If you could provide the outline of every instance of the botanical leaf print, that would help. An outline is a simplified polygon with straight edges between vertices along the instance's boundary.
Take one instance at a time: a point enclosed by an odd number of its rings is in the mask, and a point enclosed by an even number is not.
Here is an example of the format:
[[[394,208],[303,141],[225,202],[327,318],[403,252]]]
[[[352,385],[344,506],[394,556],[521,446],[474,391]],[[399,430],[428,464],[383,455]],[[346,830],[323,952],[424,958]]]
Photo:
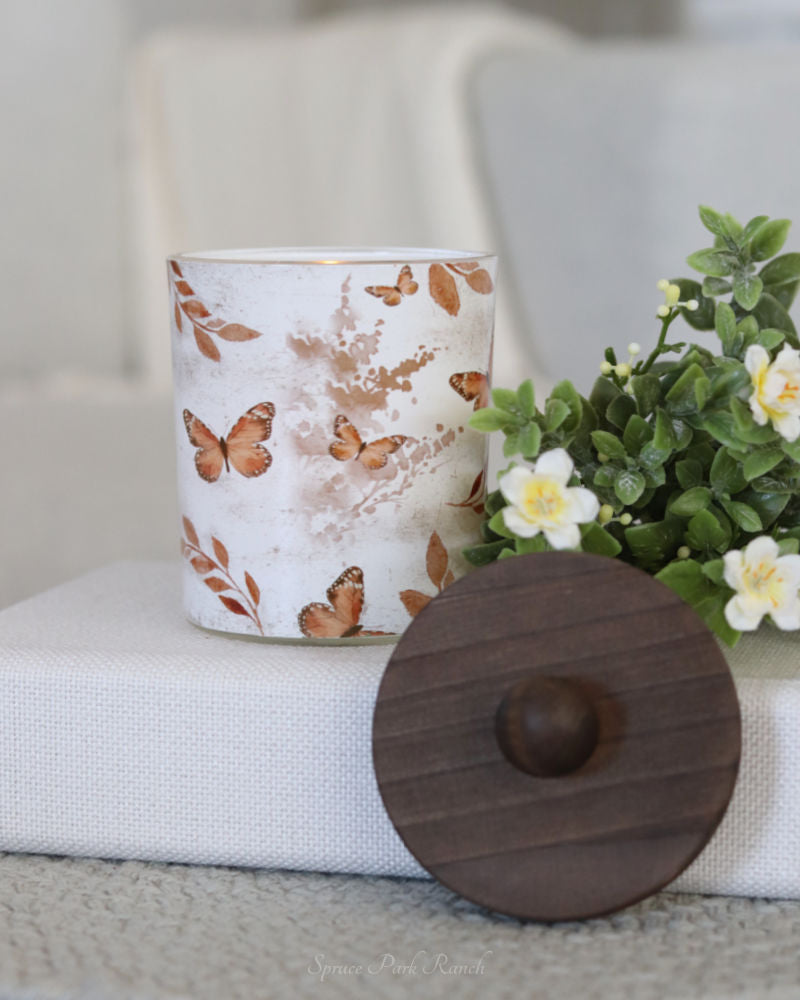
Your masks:
[[[428,576],[437,593],[440,593],[454,581],[454,573],[449,567],[449,556],[437,532],[433,531],[430,537],[426,554],[426,568]],[[410,589],[400,592],[399,597],[409,615],[414,618],[428,605],[435,595],[429,595],[417,590]]]
[[[478,474],[473,482],[469,495],[464,501],[458,502],[448,502],[447,506],[462,508],[471,508],[475,513],[480,515],[484,513],[485,489],[485,471],[482,469]]]
[[[201,548],[198,534],[191,520],[183,515],[184,536],[181,541],[182,553],[189,561],[195,572],[203,578],[203,583],[215,594],[226,609],[236,615],[248,617],[262,636],[265,634],[259,616],[260,590],[251,575],[245,570],[246,593],[235,581],[229,571],[230,556],[226,547],[220,539],[212,536],[213,557]]]
[[[173,295],[175,324],[179,333],[183,332],[186,323],[190,324],[198,350],[207,358],[216,362],[220,361],[220,350],[212,337],[217,337],[230,342],[240,342],[247,341],[260,337],[261,333],[238,323],[231,323],[218,316],[214,316],[183,276],[180,265],[172,259],[169,272],[171,290]]]
[[[479,294],[490,294],[494,288],[491,276],[487,270],[481,267],[475,262],[459,262],[458,264],[448,263],[444,266],[438,263],[432,264],[429,269],[429,287],[430,293],[435,302],[451,315],[458,315],[461,303],[457,283],[447,269],[465,280],[468,287]]]

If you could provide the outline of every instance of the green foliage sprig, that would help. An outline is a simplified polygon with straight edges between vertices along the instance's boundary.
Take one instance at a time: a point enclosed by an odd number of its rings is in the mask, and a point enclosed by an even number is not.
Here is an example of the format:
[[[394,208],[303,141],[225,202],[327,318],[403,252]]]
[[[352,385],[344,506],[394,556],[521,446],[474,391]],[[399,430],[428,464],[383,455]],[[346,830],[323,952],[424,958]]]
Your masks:
[[[704,276],[701,282],[687,277],[658,282],[666,297],[657,314],[661,325],[655,347],[641,360],[639,345],[630,344],[628,361],[619,362],[613,347],[606,350],[600,373],[587,399],[567,379],[557,384],[539,409],[530,380],[515,390],[493,389],[492,406],[474,412],[470,424],[479,430],[504,434],[504,456],[532,462],[552,449],[565,449],[574,466],[570,484],[591,489],[601,506],[598,517],[580,527],[580,550],[622,559],[653,574],[685,598],[720,637],[732,646],[741,635],[724,611],[736,592],[722,556],[766,534],[776,541],[780,555],[796,554],[800,545],[800,440],[772,410],[759,410],[756,400],[767,363],[775,368],[777,354],[793,365],[800,341],[788,311],[800,284],[800,253],[781,253],[791,223],[758,215],[743,226],[730,215],[701,206],[700,220],[713,237],[713,245],[689,255],[687,263]],[[464,552],[474,565],[551,548],[543,532],[524,536],[508,527],[504,513],[509,501],[499,488],[488,495],[480,542]],[[668,340],[672,325],[680,316],[694,333],[712,333],[697,343]],[[753,370],[757,359],[763,360],[760,377]]]

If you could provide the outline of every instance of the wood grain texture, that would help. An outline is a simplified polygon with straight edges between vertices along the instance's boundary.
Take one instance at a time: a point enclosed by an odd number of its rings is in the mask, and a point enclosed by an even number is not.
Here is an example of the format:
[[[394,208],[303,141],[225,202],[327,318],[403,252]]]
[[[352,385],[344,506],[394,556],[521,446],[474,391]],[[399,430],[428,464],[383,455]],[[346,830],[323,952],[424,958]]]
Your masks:
[[[497,562],[462,579],[434,599],[412,623],[395,650],[380,685],[373,723],[373,761],[387,812],[409,850],[434,877],[470,900],[509,915],[546,920],[574,919],[604,914],[638,901],[673,880],[703,848],[723,816],[735,784],[740,752],[739,707],[730,672],[713,636],[692,609],[654,578],[617,560],[576,553],[543,553]],[[583,766],[561,777],[535,777],[510,764],[500,749],[495,732],[495,714],[510,687],[530,676],[566,678],[583,691],[594,707],[598,728],[597,747]]]

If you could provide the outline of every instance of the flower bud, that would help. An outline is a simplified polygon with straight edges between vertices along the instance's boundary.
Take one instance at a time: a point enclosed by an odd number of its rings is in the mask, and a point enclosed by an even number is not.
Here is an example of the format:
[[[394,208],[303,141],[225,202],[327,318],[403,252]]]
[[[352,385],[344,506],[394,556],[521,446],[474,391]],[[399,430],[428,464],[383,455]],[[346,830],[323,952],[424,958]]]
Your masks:
[[[605,360],[600,364],[599,368],[602,375],[608,375],[612,373],[613,367],[611,363]]]
[[[627,378],[631,375],[632,371],[631,366],[627,363],[622,362],[616,365],[614,369],[617,375],[621,378]]]
[[[633,519],[632,515],[626,511],[625,513],[621,514],[619,518],[619,522],[624,526],[630,525]]]
[[[663,304],[658,307],[657,312],[658,317],[666,318],[670,313],[670,308],[666,305]]]
[[[598,516],[598,520],[601,525],[608,523],[613,517],[614,512],[612,506],[608,504],[603,504],[600,508]]]
[[[635,356],[641,353],[641,345],[636,342],[631,342],[628,346],[628,351],[630,355]]]
[[[685,308],[689,311],[695,311],[698,309],[699,305],[698,301],[695,299],[689,299],[685,304]]]
[[[688,546],[684,545],[679,547],[676,554],[678,559],[684,560],[689,558],[691,554],[691,550]]]

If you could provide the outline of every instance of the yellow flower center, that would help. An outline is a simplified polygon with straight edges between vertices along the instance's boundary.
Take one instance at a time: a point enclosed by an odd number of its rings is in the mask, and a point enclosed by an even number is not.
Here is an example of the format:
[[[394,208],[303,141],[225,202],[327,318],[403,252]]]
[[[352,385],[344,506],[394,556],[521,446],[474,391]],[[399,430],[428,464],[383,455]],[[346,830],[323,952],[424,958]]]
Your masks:
[[[779,401],[783,403],[796,401],[800,393],[800,386],[793,384],[787,380],[784,385],[784,388],[778,396]]]
[[[566,505],[566,498],[562,485],[554,480],[543,478],[533,478],[525,485],[522,498],[521,513],[530,523],[539,523],[543,521],[557,521],[563,518]]]
[[[745,565],[742,577],[743,584],[748,593],[762,600],[767,600],[776,609],[783,603],[784,595],[784,578],[777,571],[777,566],[773,563],[762,561],[755,566]]]

